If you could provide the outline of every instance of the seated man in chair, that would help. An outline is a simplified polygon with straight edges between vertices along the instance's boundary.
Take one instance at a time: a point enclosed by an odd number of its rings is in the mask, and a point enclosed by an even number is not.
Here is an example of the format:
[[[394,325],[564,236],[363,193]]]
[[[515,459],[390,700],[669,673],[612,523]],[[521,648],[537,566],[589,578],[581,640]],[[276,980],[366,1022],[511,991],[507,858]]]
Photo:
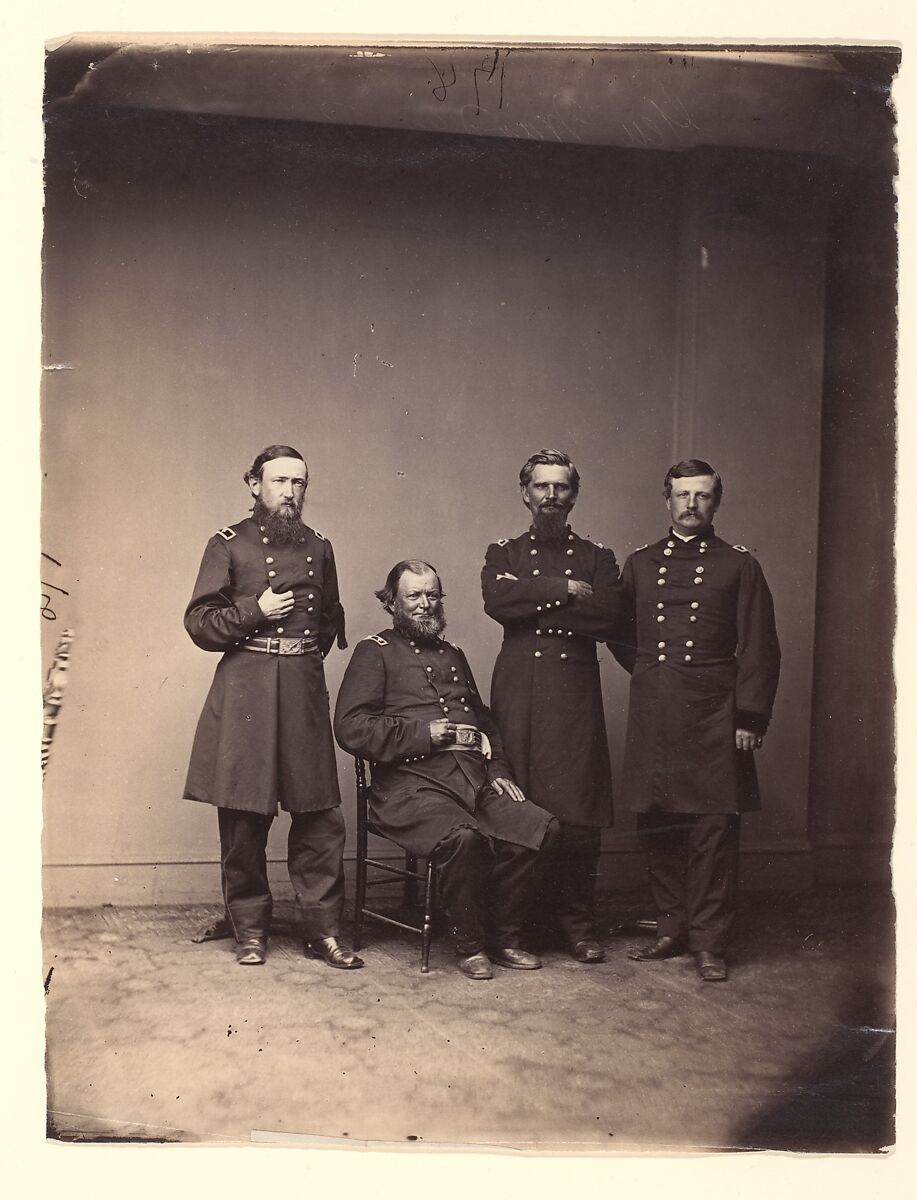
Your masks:
[[[409,560],[395,565],[377,596],[392,618],[392,627],[361,641],[356,648],[340,685],[333,732],[343,749],[370,761],[373,781],[368,813],[376,828],[411,854],[431,858],[437,867],[439,892],[455,942],[459,968],[472,979],[492,979],[491,962],[514,969],[538,969],[542,962],[519,946],[520,933],[536,888],[539,853],[555,840],[558,827],[555,817],[526,800],[504,761],[501,738],[479,694],[464,653],[441,637],[445,626],[440,578],[427,562]]]

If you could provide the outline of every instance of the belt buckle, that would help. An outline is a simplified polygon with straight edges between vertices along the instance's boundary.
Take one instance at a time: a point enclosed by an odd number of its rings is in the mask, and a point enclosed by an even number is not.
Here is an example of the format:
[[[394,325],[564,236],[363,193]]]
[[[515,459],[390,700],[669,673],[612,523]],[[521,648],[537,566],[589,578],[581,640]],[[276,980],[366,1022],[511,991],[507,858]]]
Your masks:
[[[278,637],[269,637],[266,639],[267,645],[266,649],[269,654],[275,654],[279,655],[281,652],[281,639]],[[276,643],[276,649],[274,648],[273,643]]]

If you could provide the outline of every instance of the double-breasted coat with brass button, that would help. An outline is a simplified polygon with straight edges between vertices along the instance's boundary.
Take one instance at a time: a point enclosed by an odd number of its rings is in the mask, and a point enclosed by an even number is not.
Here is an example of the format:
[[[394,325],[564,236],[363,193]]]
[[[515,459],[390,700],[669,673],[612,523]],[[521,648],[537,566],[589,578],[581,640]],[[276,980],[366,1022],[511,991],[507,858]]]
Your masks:
[[[273,816],[279,806],[293,813],[323,810],[341,805],[323,659],[336,640],[344,646],[344,617],[331,542],[304,524],[298,542],[274,544],[252,517],[215,534],[207,543],[195,587],[184,617],[184,626],[195,644],[204,650],[223,653],[197,726],[184,796],[219,806]],[[303,655],[279,655],[244,650],[241,646],[252,637],[306,638],[315,647]],[[269,585],[278,593],[293,590],[294,609],[279,622],[265,619],[257,600]]]
[[[761,807],[753,754],[735,749],[736,728],[763,734],[770,721],[779,678],[780,654],[772,597],[759,563],[743,546],[732,546],[715,535],[712,528],[686,542],[673,534],[630,555],[621,574],[628,604],[618,639],[608,645],[632,676],[621,795],[628,807],[641,812],[660,810],[692,814],[735,814]]]
[[[492,544],[487,549],[481,580],[486,613],[503,626],[504,638],[494,669],[491,690],[491,711],[502,733],[507,756],[518,784],[529,798],[567,824],[597,828],[612,825],[612,780],[596,645],[613,636],[619,620],[623,596],[614,552],[568,531],[560,541],[541,539],[534,527],[518,537]],[[591,584],[592,597],[573,597],[567,592],[570,578]]]
[[[465,655],[458,647],[442,640],[416,642],[389,628],[358,643],[343,677],[335,709],[334,730],[341,747],[369,761],[373,780],[368,812],[382,831],[412,853],[426,855],[458,826],[477,828],[488,837],[539,850],[551,815],[529,802],[519,803],[487,786],[497,778],[514,778],[505,758],[500,735],[479,693]],[[442,719],[478,728],[490,741],[491,759],[467,750],[435,749],[431,744],[430,723]]]

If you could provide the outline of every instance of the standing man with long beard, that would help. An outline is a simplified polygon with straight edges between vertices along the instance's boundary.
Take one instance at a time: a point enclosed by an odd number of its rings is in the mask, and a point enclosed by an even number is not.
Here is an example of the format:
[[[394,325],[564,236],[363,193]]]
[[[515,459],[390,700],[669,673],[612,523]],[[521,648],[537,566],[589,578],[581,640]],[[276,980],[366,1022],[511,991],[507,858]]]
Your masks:
[[[368,811],[380,832],[415,855],[432,858],[437,867],[438,890],[450,923],[460,970],[473,980],[492,979],[492,961],[506,968],[531,970],[541,966],[539,958],[520,947],[520,937],[537,882],[537,860],[557,831],[552,815],[528,802],[515,782],[504,757],[500,735],[480,697],[464,653],[441,637],[445,627],[440,576],[425,561],[405,560],[394,565],[377,597],[393,618],[391,627],[363,640],[356,647],[341,684],[335,712],[335,735],[343,748],[370,761],[373,782]]]
[[[561,826],[560,848],[545,887],[546,918],[554,918],[573,956],[582,963],[602,962],[606,953],[595,932],[594,897],[602,828],[612,825],[612,784],[596,644],[614,636],[622,599],[618,568],[613,552],[574,534],[566,522],[579,494],[580,476],[567,454],[551,449],[532,454],[520,471],[521,499],[532,515],[532,526],[518,537],[489,545],[482,574],[485,612],[504,627],[504,641],[492,675],[491,704],[494,718],[503,734],[507,758],[517,781],[531,800],[557,817]]]
[[[334,643],[347,647],[332,544],[300,520],[309,474],[301,453],[289,446],[274,444],[260,453],[243,477],[254,499],[252,516],[215,534],[208,543],[183,624],[196,646],[223,654],[197,727],[184,796],[218,807],[225,917],[195,937],[199,942],[234,936],[238,963],[255,966],[265,961],[272,906],[266,863],[266,841],[278,805],[291,814],[287,863],[307,954],[346,970],[364,965],[340,939],[344,889],[342,857],[345,836],[322,660]]]

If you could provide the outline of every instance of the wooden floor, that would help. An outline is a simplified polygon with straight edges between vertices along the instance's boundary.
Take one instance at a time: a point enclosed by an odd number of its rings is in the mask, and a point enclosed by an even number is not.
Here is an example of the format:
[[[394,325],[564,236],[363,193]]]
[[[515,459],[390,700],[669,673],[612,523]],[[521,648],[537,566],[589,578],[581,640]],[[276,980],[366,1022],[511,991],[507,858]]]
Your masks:
[[[892,905],[887,892],[853,889],[819,894],[755,893],[743,895],[727,984],[701,984],[688,957],[652,965],[632,962],[626,952],[644,940],[633,921],[648,914],[645,896],[629,893],[604,900],[603,925],[625,928],[608,939],[608,962],[586,967],[553,948],[540,972],[496,971],[493,981],[473,983],[459,974],[446,941],[434,942],[430,975],[420,975],[418,943],[389,929],[369,929],[361,972],[339,972],[304,957],[284,908],[264,967],[239,968],[229,942],[193,945],[189,936],[218,909],[165,907],[49,911],[44,922],[50,1137],[65,1140],[130,1140],[210,1142],[398,1143],[602,1151],[762,1148],[817,1151],[874,1151],[893,1143]]]

